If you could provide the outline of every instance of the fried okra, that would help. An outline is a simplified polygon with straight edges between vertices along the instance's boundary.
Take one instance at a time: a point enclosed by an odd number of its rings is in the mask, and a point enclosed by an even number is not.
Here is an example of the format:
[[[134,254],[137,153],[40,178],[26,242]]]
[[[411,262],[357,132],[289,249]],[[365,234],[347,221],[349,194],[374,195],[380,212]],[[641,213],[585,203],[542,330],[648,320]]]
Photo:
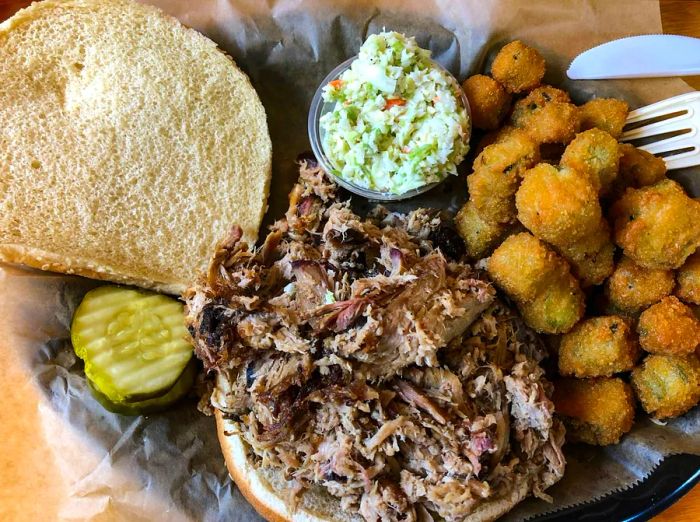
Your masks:
[[[561,90],[550,86],[543,86],[535,89],[525,97],[515,103],[510,119],[512,126],[525,130],[537,143],[569,143],[580,129],[580,122],[579,109],[571,103],[568,94]]]
[[[526,231],[509,237],[494,251],[487,263],[487,270],[491,277],[496,283],[509,297],[519,302],[532,301],[548,284],[549,280],[562,277],[569,269],[565,262],[543,243]]]
[[[609,377],[616,373],[632,370],[640,356],[640,350],[628,323],[619,316],[594,317],[583,321],[562,337],[559,352],[559,371],[562,376],[589,377]]]
[[[641,366],[637,367],[632,373],[631,381],[635,391],[645,411],[659,419],[663,419],[682,415],[696,405],[700,399],[700,362],[695,354],[684,356],[652,355],[646,358]]]
[[[622,182],[628,187],[638,188],[654,184],[662,180],[666,177],[667,170],[665,161],[661,158],[641,149],[639,149],[630,144],[625,143],[619,145],[621,155],[619,166],[619,174]]]
[[[596,231],[572,243],[556,247],[557,251],[570,263],[572,272],[579,280],[583,288],[600,284],[612,274],[614,267],[614,245],[610,238],[610,227],[605,219],[601,218],[600,223]]]
[[[542,85],[531,92],[524,98],[521,100],[526,100],[539,106],[543,106],[550,102],[571,103],[571,99],[568,93],[561,89],[548,85]]]
[[[603,130],[595,128],[579,133],[567,147],[561,158],[561,165],[569,167],[585,175],[589,176],[597,191],[601,195],[606,195],[610,190],[618,174],[620,155],[619,145],[615,138]]]
[[[677,270],[677,278],[678,286],[675,294],[682,300],[686,302],[700,305],[700,249],[688,258],[684,264]]]
[[[634,397],[631,387],[620,378],[602,378],[582,379],[564,378],[556,381],[553,397],[556,412],[562,417],[567,429],[567,440],[574,442],[582,442],[593,445],[606,445],[618,443],[620,438],[631,429],[634,421],[635,407]]]
[[[475,128],[486,130],[493,130],[497,128],[506,116],[510,108],[511,100],[511,95],[504,89],[502,85],[489,76],[478,74],[468,78],[463,82],[462,88],[468,100],[470,108],[472,121]]]
[[[635,313],[657,302],[672,292],[674,285],[673,273],[669,270],[644,268],[638,265],[630,258],[623,256],[605,284],[605,292],[610,301],[611,305],[615,308],[628,313]]]
[[[481,216],[488,221],[500,223],[511,223],[516,219],[515,196],[522,173],[539,161],[539,154],[538,147],[527,135],[519,133],[486,147],[479,155],[474,162],[474,172],[467,179],[470,197]]]
[[[536,330],[545,333],[562,333],[569,330],[583,315],[585,305],[584,298],[577,281],[571,274],[567,262],[529,233],[520,233],[509,237],[494,251],[487,263],[487,270],[494,281],[504,292],[516,302],[527,324]]]
[[[540,163],[525,173],[524,178],[516,195],[516,205],[520,222],[536,236],[555,245],[567,245],[594,233],[600,225],[602,214],[596,191],[588,178],[569,168]]]
[[[578,249],[578,244],[565,248],[562,252],[564,256],[569,262],[572,268],[573,273],[579,280],[582,287],[587,288],[596,285],[602,284],[610,275],[614,269],[614,259],[615,245],[610,241],[606,239],[598,250],[587,251]]]
[[[667,296],[658,303],[648,308],[641,314],[637,327],[640,343],[643,349],[651,353],[665,355],[681,355],[693,353],[700,344],[700,321],[689,307],[673,296]]]
[[[481,216],[488,222],[506,224],[514,222],[517,213],[515,207],[515,194],[520,183],[520,178],[512,171],[507,172],[483,169],[475,171],[467,177],[467,181],[470,199]]]
[[[638,264],[647,268],[668,269],[679,268],[685,261],[700,245],[700,203],[688,197],[681,186],[672,180],[666,179],[654,185],[637,189],[628,189],[625,193],[612,207],[611,212],[615,225],[615,243],[623,249],[625,254]]]
[[[614,139],[619,139],[626,121],[629,110],[627,103],[621,100],[610,98],[598,98],[589,101],[580,107],[581,123],[581,130],[586,130],[596,128],[604,131],[610,134]]]
[[[568,332],[583,317],[585,310],[585,297],[581,290],[578,281],[568,272],[564,278],[552,280],[550,285],[533,300],[528,302],[519,303],[518,307],[526,323],[537,332],[549,334],[560,334]]]
[[[493,142],[484,148],[476,158],[473,165],[474,170],[488,170],[510,174],[511,172],[521,178],[525,171],[539,162],[539,146],[524,132],[511,128],[505,128],[498,133]]]
[[[488,256],[509,230],[509,226],[487,221],[480,216],[472,201],[465,204],[460,210],[455,217],[455,224],[458,232],[462,238],[465,244],[467,256],[471,259],[477,260]]]
[[[518,93],[529,90],[540,84],[545,72],[545,60],[537,50],[524,44],[518,39],[504,46],[494,59],[491,70],[493,78],[503,85],[509,93]]]
[[[527,132],[509,125],[500,128],[500,129],[486,133],[480,140],[475,149],[475,155],[478,157],[485,148],[490,145],[503,142],[513,137],[523,136],[534,142]]]

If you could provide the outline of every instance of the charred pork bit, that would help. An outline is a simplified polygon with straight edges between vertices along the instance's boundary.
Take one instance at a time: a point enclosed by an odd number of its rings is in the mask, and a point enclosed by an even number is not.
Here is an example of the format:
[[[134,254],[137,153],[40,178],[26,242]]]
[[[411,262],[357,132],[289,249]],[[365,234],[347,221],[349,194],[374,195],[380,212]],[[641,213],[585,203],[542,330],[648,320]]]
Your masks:
[[[368,521],[464,520],[486,499],[499,499],[524,482],[533,494],[547,499],[544,489],[560,478],[564,469],[562,425],[553,417],[548,385],[538,364],[545,352],[538,340],[507,307],[494,299],[495,291],[470,267],[459,262],[459,248],[452,240],[443,214],[422,209],[404,215],[378,210],[365,220],[354,214],[348,204],[335,201],[335,189],[317,166],[304,162],[284,220],[278,221],[259,250],[248,250],[237,228],[218,245],[207,272],[185,294],[187,323],[197,355],[217,378],[209,402],[234,420],[235,430],[251,448],[256,466],[277,468],[294,484],[289,494],[299,496],[310,486],[321,486],[340,500],[341,509],[358,512]]]
[[[466,247],[464,242],[458,232],[454,228],[443,226],[441,226],[433,231],[428,237],[437,249],[438,247],[446,257],[452,260],[459,260],[466,254]]]

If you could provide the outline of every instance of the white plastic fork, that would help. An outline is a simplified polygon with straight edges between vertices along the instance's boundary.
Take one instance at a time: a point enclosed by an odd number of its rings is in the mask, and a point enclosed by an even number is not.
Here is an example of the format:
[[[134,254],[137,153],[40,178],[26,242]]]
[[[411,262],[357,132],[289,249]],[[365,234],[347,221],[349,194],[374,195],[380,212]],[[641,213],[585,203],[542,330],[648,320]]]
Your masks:
[[[620,141],[628,142],[634,140],[659,136],[658,140],[638,147],[656,155],[667,153],[684,149],[692,149],[677,154],[663,157],[669,170],[700,165],[700,92],[693,92],[677,96],[631,111],[626,121],[626,125],[642,122],[676,113],[682,113],[667,119],[654,122],[623,132]],[[660,136],[669,133],[682,132],[687,132],[666,138]]]

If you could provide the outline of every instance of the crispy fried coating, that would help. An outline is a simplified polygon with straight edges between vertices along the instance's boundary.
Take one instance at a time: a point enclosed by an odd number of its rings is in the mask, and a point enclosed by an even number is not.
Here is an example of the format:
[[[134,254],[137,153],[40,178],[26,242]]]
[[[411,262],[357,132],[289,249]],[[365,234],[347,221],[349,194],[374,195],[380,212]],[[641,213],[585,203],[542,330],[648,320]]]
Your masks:
[[[529,134],[523,130],[508,125],[496,130],[484,134],[475,148],[475,153],[477,157],[487,146],[505,141],[514,136],[523,136],[533,141]]]
[[[580,107],[581,123],[581,130],[586,130],[596,128],[606,132],[616,139],[620,138],[629,110],[628,104],[622,100],[610,98],[596,98],[586,103]]]
[[[700,344],[700,321],[689,307],[673,296],[666,296],[658,303],[648,308],[641,314],[637,327],[637,331],[639,335],[639,341],[643,349],[650,353],[664,355],[681,355],[693,353]]]
[[[621,177],[627,186],[638,188],[645,186],[652,185],[664,179],[667,171],[666,164],[663,158],[658,157],[648,152],[637,148],[630,144],[625,143],[620,145],[620,149],[621,155],[619,168]]]
[[[555,245],[567,245],[596,232],[601,222],[602,213],[596,190],[587,177],[569,168],[564,167],[560,168],[545,163],[541,163],[526,172],[516,195],[516,205],[520,222],[536,236]]]
[[[615,248],[610,236],[610,228],[605,218],[601,218],[599,226],[595,232],[570,244],[554,247],[569,262],[573,274],[579,279],[581,286],[585,288],[600,284],[611,275],[614,269],[614,254]]]
[[[556,382],[553,397],[556,412],[562,416],[567,429],[567,440],[574,442],[582,442],[593,445],[606,445],[618,443],[620,438],[631,429],[634,421],[635,407],[634,397],[631,387],[621,379],[613,377],[586,379],[563,378]]]
[[[470,108],[472,121],[475,128],[486,130],[494,130],[498,127],[510,110],[511,100],[511,95],[504,89],[502,85],[489,76],[478,74],[468,78],[463,82],[462,87],[468,100]]]
[[[553,279],[543,292],[537,295],[533,301],[518,303],[518,307],[526,323],[537,332],[549,334],[561,334],[570,331],[583,316],[585,312],[585,297],[581,290],[578,281],[568,272],[565,277],[558,279]]]
[[[660,419],[678,416],[688,411],[700,401],[700,362],[695,354],[684,356],[651,355],[644,360],[643,364],[635,369],[632,373],[631,381],[637,396],[646,412]]]
[[[491,277],[502,290],[510,297],[516,301],[532,301],[548,285],[548,280],[560,278],[569,271],[566,263],[543,243],[529,233],[525,232],[508,237],[492,254],[487,263],[487,270]]]
[[[595,128],[579,133],[567,147],[561,158],[561,165],[569,167],[590,177],[596,189],[600,195],[606,195],[611,190],[613,183],[618,175],[619,161],[621,155],[618,142],[608,132]]]
[[[542,85],[528,94],[523,100],[528,100],[528,102],[537,104],[539,106],[543,106],[550,102],[571,103],[571,99],[568,93],[561,89],[548,85]]]
[[[593,317],[581,322],[566,334],[562,338],[559,350],[559,371],[562,376],[589,377],[609,377],[616,373],[632,370],[640,356],[640,350],[629,324],[622,318],[618,316]]]
[[[700,305],[700,249],[688,258],[684,264],[677,270],[677,278],[678,286],[675,294],[682,300],[688,303],[696,304]]]
[[[670,269],[679,268],[685,261],[700,245],[700,202],[690,199],[679,184],[669,179],[665,179],[654,185],[637,189],[628,189],[623,196],[612,206],[611,215],[615,224],[615,243],[623,249],[625,254],[638,264],[647,268]]]
[[[520,183],[520,179],[513,170],[507,172],[484,169],[478,169],[467,177],[467,181],[470,199],[481,216],[488,222],[506,224],[511,223],[516,219],[515,196]]]
[[[669,270],[644,268],[638,265],[630,258],[623,256],[605,284],[605,292],[612,306],[616,309],[633,314],[657,302],[672,292],[674,285],[673,273]]]
[[[503,85],[508,92],[517,93],[529,90],[540,84],[545,72],[545,60],[537,50],[524,44],[518,39],[504,46],[494,59],[491,70],[493,78]]]
[[[470,197],[481,216],[489,222],[506,223],[512,223],[516,219],[515,196],[522,174],[539,161],[539,147],[526,135],[522,133],[515,133],[510,136],[485,148],[474,161],[474,172],[467,179]]]
[[[484,148],[476,158],[473,165],[473,170],[488,170],[507,173],[514,172],[519,178],[527,170],[539,162],[539,146],[524,132],[511,128],[504,128],[495,138],[494,142]]]
[[[585,308],[584,297],[576,280],[571,274],[567,262],[529,233],[520,233],[509,237],[494,251],[487,263],[487,270],[494,281],[504,292],[516,302],[527,324],[538,331],[545,333],[562,333],[569,330],[582,316]]]
[[[512,112],[510,121],[513,126],[525,130],[537,143],[569,143],[580,129],[580,120],[579,109],[571,103],[568,94],[561,90],[550,86],[542,86],[535,89],[525,97],[515,103]]]
[[[477,260],[488,256],[501,240],[509,232],[509,226],[484,220],[479,214],[471,200],[465,204],[460,210],[455,217],[455,224],[458,232],[464,241],[467,255],[470,259]]]

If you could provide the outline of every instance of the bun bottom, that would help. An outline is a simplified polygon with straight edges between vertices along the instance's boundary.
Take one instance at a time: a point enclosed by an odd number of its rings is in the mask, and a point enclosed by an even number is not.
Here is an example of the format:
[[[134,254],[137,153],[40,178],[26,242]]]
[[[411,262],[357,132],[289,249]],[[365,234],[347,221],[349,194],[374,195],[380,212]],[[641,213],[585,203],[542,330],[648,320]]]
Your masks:
[[[250,449],[240,436],[232,433],[233,423],[225,419],[221,411],[215,409],[215,414],[218,437],[228,471],[235,484],[246,499],[256,510],[263,517],[270,522],[333,522],[332,511],[315,513],[300,505],[294,514],[288,509],[280,491],[271,484],[269,478],[276,482],[278,487],[285,482],[283,478],[270,469],[270,475],[266,476],[255,467],[249,459]],[[304,495],[305,504],[316,501],[321,501],[324,505],[334,501],[340,510],[339,502],[328,495],[326,499],[314,498],[322,493],[311,490]]]
[[[232,421],[227,420],[219,410],[215,410],[215,414],[218,436],[229,474],[242,494],[261,516],[271,522],[322,522],[359,521],[364,520],[357,514],[350,514],[341,510],[339,500],[319,488],[313,488],[305,492],[297,510],[292,513],[287,507],[283,497],[286,487],[291,487],[280,474],[278,469],[257,469],[249,458],[250,450],[247,444],[240,436],[233,433],[234,427]],[[465,522],[485,522],[495,520],[509,511],[529,494],[529,486],[526,480],[512,484],[512,489],[505,495],[480,504],[473,513],[464,519]]]

